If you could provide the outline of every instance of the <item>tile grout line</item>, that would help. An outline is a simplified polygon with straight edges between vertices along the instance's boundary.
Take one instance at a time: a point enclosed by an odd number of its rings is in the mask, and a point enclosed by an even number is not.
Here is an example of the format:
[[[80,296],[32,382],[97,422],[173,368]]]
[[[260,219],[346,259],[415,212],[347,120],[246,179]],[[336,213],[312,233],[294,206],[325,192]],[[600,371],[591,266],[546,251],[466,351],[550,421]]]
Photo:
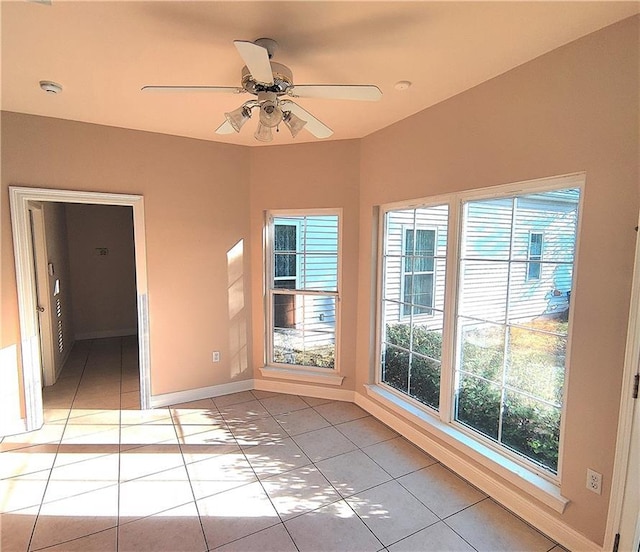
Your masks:
[[[200,510],[191,479],[184,454],[182,446],[176,425],[176,421],[174,418],[174,414],[171,407],[169,407],[169,412],[178,446],[182,460],[182,464],[185,470],[187,478],[193,499],[193,503],[195,508],[203,538],[207,551],[211,550],[204,527]],[[209,399],[216,410],[219,411],[213,400]]]
[[[38,509],[27,545],[27,550],[30,551],[33,540],[46,494],[56,462],[58,455],[70,417],[73,404],[77,396],[81,381],[84,375],[87,365],[90,352],[93,346],[93,341],[92,341],[86,354],[83,365],[82,371],[77,383],[75,392],[70,404],[69,409],[62,433],[56,447],[56,451],[49,473]]]

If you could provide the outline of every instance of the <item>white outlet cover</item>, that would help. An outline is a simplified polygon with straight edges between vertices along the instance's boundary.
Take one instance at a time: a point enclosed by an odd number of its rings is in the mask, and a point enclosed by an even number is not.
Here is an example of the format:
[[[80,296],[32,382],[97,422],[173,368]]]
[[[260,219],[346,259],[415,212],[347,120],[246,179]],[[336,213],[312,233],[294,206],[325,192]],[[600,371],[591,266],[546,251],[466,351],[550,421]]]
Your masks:
[[[602,491],[602,474],[590,469],[587,469],[587,473],[586,488],[595,493],[600,495]]]

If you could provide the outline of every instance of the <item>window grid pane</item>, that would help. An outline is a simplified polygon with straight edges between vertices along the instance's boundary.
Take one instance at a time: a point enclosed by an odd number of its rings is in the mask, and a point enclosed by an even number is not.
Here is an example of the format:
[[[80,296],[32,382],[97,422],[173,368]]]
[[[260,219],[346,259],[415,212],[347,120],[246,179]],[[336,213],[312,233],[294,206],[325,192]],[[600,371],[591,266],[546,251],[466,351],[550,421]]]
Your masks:
[[[269,319],[271,348],[268,354],[270,362],[295,366],[332,369],[336,367],[336,350],[338,259],[338,215],[300,215],[296,216],[279,216],[273,218],[273,236],[272,259],[273,271],[270,289],[272,312]],[[286,289],[291,293],[277,293],[281,289]],[[314,291],[314,295],[296,292]]]
[[[383,382],[436,410],[439,406],[443,327],[444,289],[446,274],[446,265],[448,205],[388,212],[385,220],[384,267],[384,337],[382,347],[381,369]]]
[[[577,224],[578,190],[573,189],[466,203],[463,210],[462,241],[459,276],[455,405],[454,419],[553,472],[557,471],[559,434],[568,331],[568,315]]]

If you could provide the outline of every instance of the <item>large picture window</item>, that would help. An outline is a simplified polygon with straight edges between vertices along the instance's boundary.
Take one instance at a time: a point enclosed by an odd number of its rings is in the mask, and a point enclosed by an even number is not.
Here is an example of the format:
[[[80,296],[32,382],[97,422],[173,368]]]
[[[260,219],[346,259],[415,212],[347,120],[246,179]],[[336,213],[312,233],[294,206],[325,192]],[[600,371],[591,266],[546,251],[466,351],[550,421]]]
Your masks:
[[[339,217],[337,213],[298,213],[272,213],[268,215],[267,270],[268,277],[267,286],[268,303],[267,316],[267,364],[294,366],[316,369],[336,369],[336,356],[338,313],[339,252]]]
[[[410,208],[390,208],[383,210],[383,224],[380,368],[380,382],[418,403],[441,420],[513,457],[553,475],[558,471],[561,420],[569,327],[569,314],[577,233],[580,189],[574,177],[571,187],[535,183],[535,189],[514,193],[507,189],[502,197],[492,190],[491,197],[455,195],[439,200],[438,204]],[[432,280],[416,286],[415,278],[424,274]],[[402,240],[397,234],[404,227]],[[455,248],[448,247],[447,236]]]

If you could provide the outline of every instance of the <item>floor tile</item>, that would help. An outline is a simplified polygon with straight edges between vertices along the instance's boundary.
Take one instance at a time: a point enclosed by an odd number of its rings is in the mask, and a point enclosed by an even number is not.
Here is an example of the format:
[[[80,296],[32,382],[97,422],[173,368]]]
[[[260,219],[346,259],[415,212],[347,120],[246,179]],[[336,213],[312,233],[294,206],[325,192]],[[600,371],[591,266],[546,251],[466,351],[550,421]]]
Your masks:
[[[25,552],[28,548],[32,533],[37,517],[39,507],[26,509],[0,514],[0,549],[4,552]]]
[[[140,424],[142,425],[122,426],[120,433],[120,443],[128,448],[134,445],[142,445],[163,443],[164,444],[178,444],[175,428],[172,426],[166,425]]]
[[[258,400],[249,401],[227,405],[219,408],[220,412],[225,420],[229,423],[247,421],[254,418],[259,417],[269,416],[270,414]]]
[[[259,397],[256,397],[254,392],[249,391],[241,391],[243,392],[234,393],[226,395],[219,396],[212,399],[216,407],[220,408],[235,404],[246,402],[254,401]]]
[[[277,395],[278,393],[270,391],[260,390],[255,390],[255,389],[251,391],[251,392],[254,397],[259,400]]]
[[[301,396],[301,397],[308,405],[312,407],[328,403],[333,402],[331,399],[312,397],[305,396]]]
[[[119,509],[120,523],[148,516],[189,503],[193,500],[193,494],[187,476],[185,468],[181,467],[125,482],[120,485]]]
[[[0,512],[5,513],[17,510],[23,510],[30,507],[39,506],[42,501],[50,473],[50,469],[25,475],[1,480],[0,481]]]
[[[520,519],[491,500],[487,499],[448,518],[445,522],[474,547],[478,552],[509,552],[515,550],[525,550],[529,552],[541,552],[546,551],[553,547],[554,543]]]
[[[89,425],[93,426],[108,425],[117,425],[121,423],[121,415],[120,410],[78,409],[70,409],[68,425]]]
[[[195,504],[190,504],[181,507],[169,510],[153,516],[147,517],[128,523],[120,524],[118,531],[118,552],[205,552],[207,548]]]
[[[208,546],[214,548],[252,534],[281,522],[278,516],[262,487],[259,483],[253,483],[241,487],[217,494],[197,501],[197,505]]]
[[[183,458],[179,445],[173,444],[153,444],[123,451],[120,455],[120,481],[127,481],[181,466],[183,465]]]
[[[470,545],[443,522],[439,522],[412,535],[388,547],[389,552],[474,552],[474,548]]]
[[[215,549],[218,552],[298,552],[287,531],[282,524],[278,524],[248,536],[232,542]]]
[[[59,424],[44,424],[42,428],[35,431],[5,437],[0,444],[0,452],[10,451],[12,450],[21,449],[35,445],[52,443],[56,443],[60,441],[62,434],[64,430],[64,426]]]
[[[183,426],[175,427],[178,436],[177,439],[181,445],[235,445],[237,444],[230,430],[226,427],[215,427],[213,428],[201,425],[195,426]]]
[[[339,501],[297,517],[284,523],[300,552],[377,552],[383,548],[382,544],[369,530],[348,505],[345,501]]]
[[[55,458],[54,467],[58,467],[93,459],[106,455],[119,453],[119,443],[115,443],[103,444],[99,443],[95,444],[85,443],[81,444],[67,443],[63,443],[59,445],[58,452]]]
[[[315,462],[351,451],[358,447],[337,430],[333,426],[321,429],[298,435],[293,438],[298,445],[311,460]]]
[[[263,486],[280,516],[284,520],[321,507],[333,502],[340,500],[340,496],[318,469],[311,464],[262,481]]]
[[[389,545],[439,521],[438,517],[434,514],[398,483],[394,481],[391,481],[355,495],[347,499],[348,503],[380,541],[385,545]]]
[[[171,414],[173,422],[176,426],[187,425],[224,426],[225,423],[219,411],[215,408],[210,408],[212,409],[191,411],[186,410],[172,410]]]
[[[239,445],[256,445],[268,443],[288,437],[286,432],[274,418],[270,417],[258,418],[245,421],[240,423],[234,422],[229,425],[230,430]]]
[[[119,459],[117,453],[62,466],[53,468],[44,498],[43,502],[50,502],[111,486],[118,484]]]
[[[260,402],[267,410],[273,416],[307,408],[308,406],[300,397],[293,395],[288,395],[281,394],[263,399]]]
[[[317,467],[340,494],[344,497],[350,496],[390,480],[390,475],[383,470],[361,451],[357,450],[324,460],[317,463]]]
[[[118,528],[111,528],[109,529],[78,538],[55,546],[44,549],[43,552],[118,552],[117,539]],[[122,548],[119,552],[125,552]]]
[[[405,475],[436,463],[436,460],[416,447],[405,439],[401,437],[396,438],[363,448],[364,452],[395,478]]]
[[[186,413],[197,410],[207,411],[211,409],[215,409],[212,399],[208,398],[192,401],[176,404],[169,407],[172,412],[177,411]]]
[[[474,487],[438,463],[428,467],[399,478],[398,481],[432,511],[442,519],[451,515],[487,497]]]
[[[118,500],[118,489],[116,485],[103,489],[44,504],[41,507],[33,535],[31,548],[36,549],[57,544],[111,528],[117,526]]]
[[[319,405],[314,407],[318,413],[319,413],[332,424],[338,424],[361,418],[368,416],[367,412],[356,405],[349,402],[335,401],[333,402]]]
[[[137,410],[126,410],[121,412],[121,423],[124,425],[134,425],[150,423],[169,424],[173,424],[169,409],[165,408],[157,408],[159,409]]]
[[[55,388],[44,390],[46,424],[42,431],[0,441],[0,463],[1,549],[26,552],[33,531],[32,550],[99,552],[169,551],[202,552],[215,549],[266,552],[373,550],[377,551],[458,550],[535,550],[551,549],[555,544],[495,503],[353,403],[263,391],[248,391],[151,410],[138,411],[139,383],[136,337],[77,342]],[[51,444],[36,444],[52,437]]]
[[[307,408],[275,416],[275,418],[281,426],[289,435],[293,436],[312,431],[330,426],[329,422],[312,408],[308,407]]]
[[[59,444],[35,445],[33,447],[0,453],[0,479],[18,476],[41,471],[52,467],[56,456],[58,445]]]
[[[360,448],[368,446],[398,437],[397,433],[371,416],[357,419],[334,426]]]
[[[288,438],[265,445],[247,447],[243,447],[244,454],[259,478],[263,478],[283,473],[302,466],[309,464],[310,460],[291,438]]]
[[[233,441],[232,443],[216,444],[204,443],[206,444],[187,444],[181,443],[180,447],[185,464],[206,460],[215,456],[232,452],[240,452],[240,447]]]
[[[202,498],[257,481],[254,471],[245,457],[241,452],[218,455],[202,461],[187,464],[187,470],[194,495],[197,499]]]

